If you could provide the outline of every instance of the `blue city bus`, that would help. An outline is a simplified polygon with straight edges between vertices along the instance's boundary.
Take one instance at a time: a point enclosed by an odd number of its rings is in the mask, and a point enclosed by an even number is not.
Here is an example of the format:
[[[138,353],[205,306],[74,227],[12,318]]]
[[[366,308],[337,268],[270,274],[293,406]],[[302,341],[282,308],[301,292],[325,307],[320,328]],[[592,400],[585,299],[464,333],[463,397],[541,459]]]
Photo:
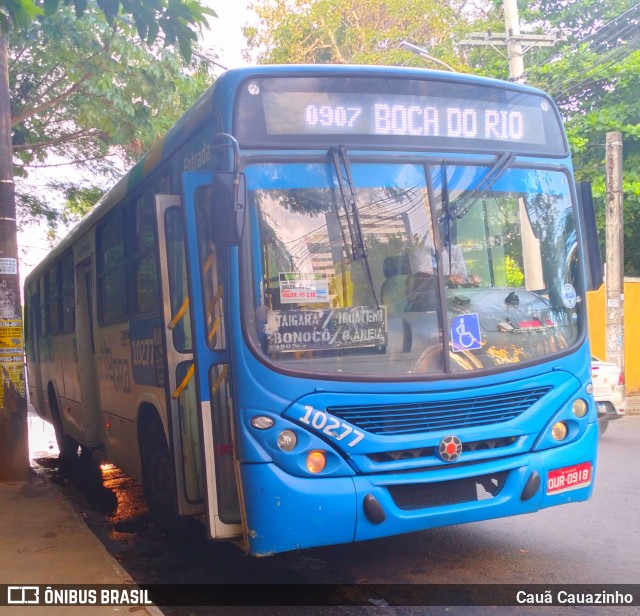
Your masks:
[[[597,415],[592,395],[585,292],[600,283],[590,192],[574,182],[568,144],[556,106],[544,92],[523,85],[465,75],[404,68],[318,65],[253,67],[226,71],[153,149],[113,188],[25,281],[28,393],[38,412],[55,426],[61,460],[74,461],[80,448],[113,463],[142,482],[150,512],[160,524],[172,526],[180,516],[204,519],[211,539],[235,540],[245,552],[260,556],[302,548],[351,542],[524,513],[591,497],[597,448]]]

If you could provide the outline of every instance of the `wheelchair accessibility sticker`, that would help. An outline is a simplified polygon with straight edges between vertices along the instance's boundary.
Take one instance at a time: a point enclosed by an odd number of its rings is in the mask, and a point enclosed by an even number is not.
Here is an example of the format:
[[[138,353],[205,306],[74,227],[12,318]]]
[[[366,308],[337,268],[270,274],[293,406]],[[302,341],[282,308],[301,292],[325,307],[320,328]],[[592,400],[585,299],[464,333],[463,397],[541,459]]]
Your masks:
[[[481,340],[479,319],[477,313],[455,316],[451,322],[451,331],[452,351],[459,352],[482,348]]]

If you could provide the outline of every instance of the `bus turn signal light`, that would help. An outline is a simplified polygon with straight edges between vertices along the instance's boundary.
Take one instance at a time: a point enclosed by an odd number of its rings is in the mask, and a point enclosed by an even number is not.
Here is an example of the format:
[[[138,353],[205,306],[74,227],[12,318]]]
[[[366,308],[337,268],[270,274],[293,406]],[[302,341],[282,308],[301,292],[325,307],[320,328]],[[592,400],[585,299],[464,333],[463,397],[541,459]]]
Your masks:
[[[326,465],[326,458],[324,452],[317,450],[312,451],[308,453],[306,464],[307,470],[311,473],[317,474],[323,471]]]

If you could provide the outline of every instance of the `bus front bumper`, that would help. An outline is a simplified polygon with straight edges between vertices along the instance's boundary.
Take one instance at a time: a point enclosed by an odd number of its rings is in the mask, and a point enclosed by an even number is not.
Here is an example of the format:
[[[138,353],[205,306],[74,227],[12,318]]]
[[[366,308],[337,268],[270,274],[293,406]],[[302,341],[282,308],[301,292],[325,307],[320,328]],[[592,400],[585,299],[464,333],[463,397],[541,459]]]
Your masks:
[[[598,431],[596,423],[589,425],[583,437],[571,444],[537,452],[465,466],[447,465],[434,470],[364,476],[324,478],[293,477],[271,464],[248,464],[242,466],[249,552],[256,555],[265,555],[289,550],[372,539],[432,528],[529,513],[552,506],[589,499],[592,493],[596,462],[595,457]]]

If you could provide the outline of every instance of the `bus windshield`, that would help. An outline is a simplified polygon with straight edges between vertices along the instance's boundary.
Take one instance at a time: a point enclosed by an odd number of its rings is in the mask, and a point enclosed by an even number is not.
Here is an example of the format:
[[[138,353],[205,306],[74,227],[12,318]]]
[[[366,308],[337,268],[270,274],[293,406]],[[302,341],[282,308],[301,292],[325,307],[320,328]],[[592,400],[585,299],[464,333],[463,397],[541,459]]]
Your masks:
[[[539,360],[569,348],[578,338],[582,327],[581,290],[576,251],[576,226],[567,175],[559,171],[516,165],[513,156],[503,155],[481,165],[450,161],[432,163],[363,161],[343,151],[320,162],[262,163],[245,168],[252,222],[251,339],[265,359],[283,370],[336,378],[395,378],[492,369]]]

